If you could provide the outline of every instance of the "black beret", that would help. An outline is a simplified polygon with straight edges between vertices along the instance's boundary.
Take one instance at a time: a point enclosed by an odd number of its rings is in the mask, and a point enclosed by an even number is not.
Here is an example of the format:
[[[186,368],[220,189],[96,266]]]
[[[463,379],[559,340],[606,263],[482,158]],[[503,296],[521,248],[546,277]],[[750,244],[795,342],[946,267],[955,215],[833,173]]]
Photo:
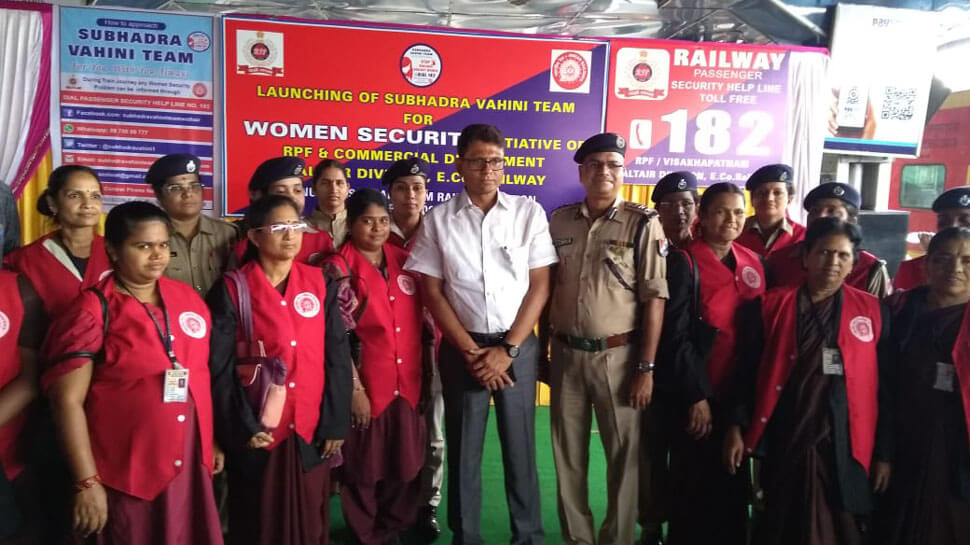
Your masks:
[[[428,180],[430,177],[430,165],[424,160],[417,157],[409,157],[411,158],[402,159],[395,162],[384,172],[381,179],[381,183],[386,186],[390,186],[395,181],[400,178],[408,176],[420,176]]]
[[[248,186],[249,191],[265,191],[273,182],[290,177],[300,177],[302,180],[302,173],[305,167],[305,162],[299,157],[278,157],[266,160],[257,167],[250,180]]]
[[[940,212],[947,209],[966,209],[970,208],[970,186],[953,188],[945,191],[936,198],[932,204],[932,210],[935,212]]]
[[[814,202],[819,199],[832,198],[839,199],[858,208],[861,206],[861,197],[858,191],[852,185],[836,182],[830,182],[821,184],[809,192],[804,199],[803,205],[806,210],[809,210]]]
[[[626,146],[626,142],[624,138],[614,133],[601,133],[587,139],[574,154],[574,161],[581,164],[589,154],[600,152],[615,152],[625,156]]]
[[[695,175],[687,171],[678,171],[666,175],[658,181],[651,197],[652,202],[657,203],[666,195],[670,193],[689,191],[696,191],[697,187],[697,181]]]
[[[783,164],[771,164],[760,167],[750,176],[746,182],[745,187],[748,191],[752,191],[764,183],[775,182],[793,183],[793,171],[790,166]]]
[[[168,178],[185,174],[199,174],[201,163],[200,159],[196,155],[179,153],[166,155],[158,159],[151,165],[146,174],[146,182],[154,187],[159,186],[165,182]]]

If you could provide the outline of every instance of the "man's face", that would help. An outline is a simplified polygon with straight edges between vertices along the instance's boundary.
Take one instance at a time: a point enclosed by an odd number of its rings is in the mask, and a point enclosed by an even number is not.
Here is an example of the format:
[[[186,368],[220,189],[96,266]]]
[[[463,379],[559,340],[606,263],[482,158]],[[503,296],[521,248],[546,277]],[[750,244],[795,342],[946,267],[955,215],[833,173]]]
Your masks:
[[[683,191],[665,194],[656,207],[662,227],[668,236],[681,233],[693,224],[697,216],[697,203],[692,192],[688,191]]]
[[[579,166],[579,177],[588,197],[592,198],[615,199],[623,183],[623,175],[624,157],[618,152],[596,152],[588,155]]]
[[[504,169],[504,150],[499,145],[475,140],[470,143],[464,153],[456,162],[456,170],[463,178],[466,191],[471,195],[487,196],[497,191],[503,179]]]

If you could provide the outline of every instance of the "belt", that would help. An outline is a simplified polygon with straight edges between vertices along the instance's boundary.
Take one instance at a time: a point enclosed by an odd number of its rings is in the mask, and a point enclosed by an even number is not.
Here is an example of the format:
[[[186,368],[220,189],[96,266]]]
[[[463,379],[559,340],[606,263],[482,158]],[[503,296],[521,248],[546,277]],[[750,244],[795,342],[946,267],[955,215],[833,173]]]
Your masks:
[[[602,338],[585,338],[559,333],[554,334],[556,338],[571,348],[589,352],[596,352],[629,344],[632,340],[633,332],[631,331]]]
[[[507,330],[503,332],[493,333],[479,333],[469,332],[470,337],[480,346],[484,347],[497,346],[503,342],[508,332]]]

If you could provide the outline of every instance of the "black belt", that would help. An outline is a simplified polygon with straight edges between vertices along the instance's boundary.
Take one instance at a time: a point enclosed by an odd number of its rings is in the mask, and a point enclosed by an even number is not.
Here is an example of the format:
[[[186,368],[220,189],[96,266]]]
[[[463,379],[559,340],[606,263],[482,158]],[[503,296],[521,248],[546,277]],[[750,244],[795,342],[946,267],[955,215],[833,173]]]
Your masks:
[[[501,345],[507,335],[508,331],[493,333],[481,333],[467,332],[470,336],[479,346],[486,347]]]
[[[589,352],[596,352],[630,344],[633,340],[633,331],[631,331],[602,338],[585,338],[559,333],[554,334],[556,338],[571,348]]]

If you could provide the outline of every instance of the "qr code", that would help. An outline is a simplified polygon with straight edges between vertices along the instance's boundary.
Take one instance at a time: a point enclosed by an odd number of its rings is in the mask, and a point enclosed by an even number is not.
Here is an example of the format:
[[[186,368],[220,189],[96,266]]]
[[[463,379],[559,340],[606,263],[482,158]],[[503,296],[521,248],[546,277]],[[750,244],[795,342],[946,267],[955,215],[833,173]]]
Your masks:
[[[914,114],[914,105],[917,94],[917,88],[906,88],[891,86],[887,86],[884,91],[880,118],[883,120],[889,120],[908,121],[912,119]]]

